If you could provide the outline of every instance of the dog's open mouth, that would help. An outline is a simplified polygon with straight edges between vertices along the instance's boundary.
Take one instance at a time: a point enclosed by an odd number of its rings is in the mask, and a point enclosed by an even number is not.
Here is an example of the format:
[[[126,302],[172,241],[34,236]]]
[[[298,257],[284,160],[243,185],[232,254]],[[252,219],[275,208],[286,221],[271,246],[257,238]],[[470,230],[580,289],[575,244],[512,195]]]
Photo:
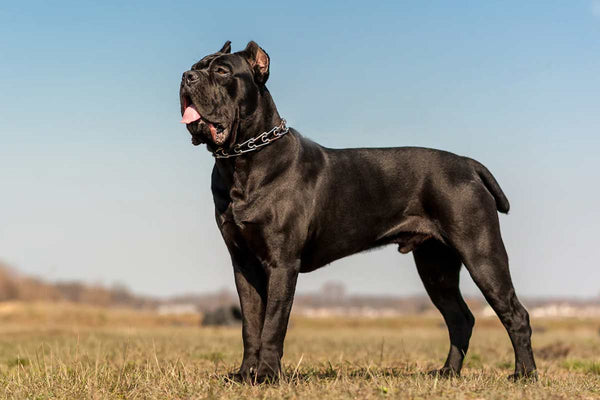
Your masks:
[[[206,125],[210,132],[213,141],[216,145],[220,146],[224,144],[227,138],[227,129],[222,125],[216,122],[212,122],[201,116],[196,107],[186,95],[183,99],[184,107],[181,123],[185,124],[189,127],[196,123],[197,125],[193,131],[202,132],[202,125]],[[203,142],[200,135],[192,133],[192,143],[197,146]]]

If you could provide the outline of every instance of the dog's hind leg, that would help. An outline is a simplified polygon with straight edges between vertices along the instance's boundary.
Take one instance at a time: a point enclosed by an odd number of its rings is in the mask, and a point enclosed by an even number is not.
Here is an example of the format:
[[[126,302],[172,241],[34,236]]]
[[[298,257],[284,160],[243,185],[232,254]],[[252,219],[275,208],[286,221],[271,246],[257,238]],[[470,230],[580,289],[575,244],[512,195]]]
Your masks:
[[[508,333],[514,349],[515,357],[515,373],[508,378],[515,379],[524,377],[537,378],[537,372],[531,345],[531,330],[528,312],[519,301],[515,292],[509,271],[508,258],[500,233],[497,214],[494,209],[493,215],[489,215],[487,224],[478,223],[477,215],[473,215],[473,223],[465,230],[456,243],[456,247],[459,252],[466,267],[474,281],[481,291],[489,304],[498,316]]]
[[[468,348],[475,319],[463,299],[459,287],[459,274],[461,266],[460,256],[451,248],[436,240],[432,239],[427,241],[412,252],[417,266],[418,272],[433,303],[441,313],[448,328],[450,340],[450,349],[446,362],[440,370],[432,371],[429,373],[444,376],[460,375],[463,361]]]

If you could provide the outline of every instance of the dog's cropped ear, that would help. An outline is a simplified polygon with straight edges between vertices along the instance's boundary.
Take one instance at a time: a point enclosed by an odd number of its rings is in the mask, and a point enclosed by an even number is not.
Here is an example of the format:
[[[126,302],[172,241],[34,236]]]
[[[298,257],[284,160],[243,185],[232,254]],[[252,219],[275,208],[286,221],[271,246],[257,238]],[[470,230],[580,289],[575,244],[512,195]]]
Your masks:
[[[256,83],[261,84],[265,84],[269,76],[270,59],[268,55],[258,44],[253,41],[250,41],[245,49],[242,53],[249,63],[253,71]]]
[[[219,52],[222,53],[229,54],[231,51],[231,41],[226,41],[225,43]]]

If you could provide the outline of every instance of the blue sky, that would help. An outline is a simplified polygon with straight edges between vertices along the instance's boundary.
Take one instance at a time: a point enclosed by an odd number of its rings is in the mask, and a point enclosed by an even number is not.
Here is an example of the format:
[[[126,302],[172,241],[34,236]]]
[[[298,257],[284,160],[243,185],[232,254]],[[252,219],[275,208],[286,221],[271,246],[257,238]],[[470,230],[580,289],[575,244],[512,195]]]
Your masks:
[[[559,295],[592,296],[600,294],[600,247],[597,242],[600,155],[600,1],[425,2],[259,2],[34,2],[0,4],[0,258],[23,271],[51,279],[80,279],[90,282],[122,282],[138,292],[163,295],[234,287],[227,252],[214,223],[209,181],[213,159],[203,148],[191,146],[188,132],[179,123],[178,87],[181,73],[203,56],[219,49],[226,40],[232,40],[234,52],[253,39],[270,53],[272,64],[268,86],[284,118],[303,134],[329,147],[417,145],[445,149],[480,160],[493,171],[511,201],[511,215],[500,217],[516,288],[523,295]],[[353,292],[397,294],[424,293],[410,256],[401,256],[391,247],[344,259],[299,279],[299,291],[315,290],[326,280],[340,280]],[[465,274],[462,285],[467,293],[478,292]]]

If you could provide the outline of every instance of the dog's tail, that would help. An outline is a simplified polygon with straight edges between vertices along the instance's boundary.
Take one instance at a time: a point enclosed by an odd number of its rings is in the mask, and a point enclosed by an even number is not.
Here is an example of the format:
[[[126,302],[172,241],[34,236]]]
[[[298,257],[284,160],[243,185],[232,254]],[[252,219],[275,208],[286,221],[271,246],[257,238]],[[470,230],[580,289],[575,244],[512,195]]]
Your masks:
[[[488,191],[492,194],[495,199],[497,210],[502,213],[508,213],[510,206],[509,201],[496,180],[489,170],[483,165],[476,161],[471,159],[472,164],[474,169],[483,182]]]

